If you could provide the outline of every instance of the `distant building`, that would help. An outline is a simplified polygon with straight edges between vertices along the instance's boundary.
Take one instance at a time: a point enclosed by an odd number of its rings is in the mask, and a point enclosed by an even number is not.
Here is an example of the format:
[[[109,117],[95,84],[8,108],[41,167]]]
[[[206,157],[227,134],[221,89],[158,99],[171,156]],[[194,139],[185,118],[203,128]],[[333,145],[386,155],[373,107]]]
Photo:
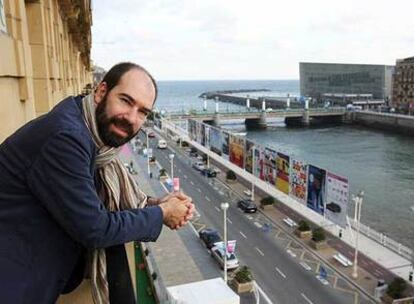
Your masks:
[[[95,86],[100,83],[103,79],[104,75],[106,74],[106,70],[104,68],[94,65],[93,68],[93,80],[94,86]]]
[[[389,100],[391,96],[392,74],[395,66],[359,64],[314,63],[300,62],[300,92],[302,96],[306,96],[314,98],[318,100],[324,100],[328,94],[337,94],[345,97],[344,102],[349,102],[345,96],[353,96],[354,101],[361,97],[362,100],[366,99],[366,96],[372,96],[373,99]]]
[[[398,60],[396,62],[395,72],[393,76],[392,105],[399,111],[407,113],[414,114],[414,57]]]

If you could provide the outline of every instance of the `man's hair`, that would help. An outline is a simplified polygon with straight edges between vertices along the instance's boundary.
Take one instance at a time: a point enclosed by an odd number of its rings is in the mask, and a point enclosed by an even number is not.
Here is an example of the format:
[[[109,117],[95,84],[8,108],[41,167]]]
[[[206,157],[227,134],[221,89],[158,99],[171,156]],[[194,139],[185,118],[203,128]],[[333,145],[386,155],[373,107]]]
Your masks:
[[[129,71],[133,69],[136,69],[144,72],[151,80],[155,90],[155,94],[154,103],[157,98],[158,92],[158,88],[155,80],[152,76],[146,69],[139,65],[131,62],[121,62],[112,67],[105,75],[102,81],[100,82],[105,82],[107,85],[107,93],[109,93],[119,82],[122,76]]]

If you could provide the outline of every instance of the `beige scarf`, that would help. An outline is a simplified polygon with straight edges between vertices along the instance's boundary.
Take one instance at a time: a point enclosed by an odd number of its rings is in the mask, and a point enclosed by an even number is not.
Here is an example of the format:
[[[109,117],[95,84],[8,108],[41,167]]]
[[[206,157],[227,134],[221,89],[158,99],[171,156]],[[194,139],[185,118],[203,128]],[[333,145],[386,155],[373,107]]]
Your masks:
[[[141,208],[146,204],[147,196],[141,191],[118,157],[120,149],[105,146],[98,133],[95,111],[96,107],[93,94],[83,97],[83,116],[98,151],[96,159],[96,163],[97,173],[102,184],[105,199],[104,204],[107,210],[112,211],[117,211],[125,209]],[[98,249],[93,252],[92,258],[91,273],[92,296],[95,304],[109,304],[109,294],[106,267],[106,258],[104,249]]]

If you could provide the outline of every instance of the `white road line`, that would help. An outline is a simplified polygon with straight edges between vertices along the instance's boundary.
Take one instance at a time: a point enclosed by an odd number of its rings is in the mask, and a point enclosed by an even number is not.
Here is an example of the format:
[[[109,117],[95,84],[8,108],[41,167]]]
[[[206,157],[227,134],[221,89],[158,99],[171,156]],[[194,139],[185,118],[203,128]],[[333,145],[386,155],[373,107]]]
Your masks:
[[[287,250],[286,250],[288,254],[290,254],[294,259],[296,256],[296,254],[289,249]]]
[[[244,235],[240,230],[239,233],[246,239],[247,239],[246,235]]]
[[[277,267],[275,267],[276,271],[285,279],[286,279],[286,275]]]
[[[273,304],[273,303],[270,299],[264,292],[256,282],[257,281],[254,281],[254,285],[262,296],[267,303],[268,304]]]
[[[190,180],[191,185],[193,185],[195,184],[191,181]]]
[[[205,196],[205,199],[208,201],[212,201],[208,198],[210,197]]]
[[[217,206],[213,207],[219,212],[221,212],[221,211]]]
[[[228,217],[227,220],[231,225],[232,223],[232,222]]]
[[[311,268],[307,263],[303,262],[301,262],[300,265],[305,269],[308,271],[312,270],[311,269]]]
[[[185,176],[183,177],[187,179],[187,175],[183,175]]]
[[[262,225],[260,223],[256,222],[254,222],[254,225],[258,227],[258,228],[262,228]]]
[[[313,304],[313,302],[303,293],[301,293],[301,295],[309,304]]]
[[[182,172],[181,169],[179,169],[177,170],[181,173]]]
[[[199,188],[197,188],[198,192],[200,192],[201,194],[201,189]]]
[[[264,256],[264,254],[259,248],[255,247],[255,248],[259,253],[260,254],[263,256]]]

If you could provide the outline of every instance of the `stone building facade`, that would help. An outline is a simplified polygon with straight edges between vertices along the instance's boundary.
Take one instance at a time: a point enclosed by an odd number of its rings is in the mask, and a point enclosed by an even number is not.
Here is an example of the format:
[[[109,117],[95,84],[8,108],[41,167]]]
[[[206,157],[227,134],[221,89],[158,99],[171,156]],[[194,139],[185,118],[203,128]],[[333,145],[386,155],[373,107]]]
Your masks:
[[[48,111],[65,96],[79,94],[86,85],[92,82],[92,77],[90,60],[92,15],[91,14],[91,0],[0,0],[0,99],[2,103],[0,110],[0,142],[26,122]]]
[[[404,59],[398,60],[397,59],[395,71],[393,75],[393,81],[392,102],[393,106],[400,112],[414,114],[414,57]]]

